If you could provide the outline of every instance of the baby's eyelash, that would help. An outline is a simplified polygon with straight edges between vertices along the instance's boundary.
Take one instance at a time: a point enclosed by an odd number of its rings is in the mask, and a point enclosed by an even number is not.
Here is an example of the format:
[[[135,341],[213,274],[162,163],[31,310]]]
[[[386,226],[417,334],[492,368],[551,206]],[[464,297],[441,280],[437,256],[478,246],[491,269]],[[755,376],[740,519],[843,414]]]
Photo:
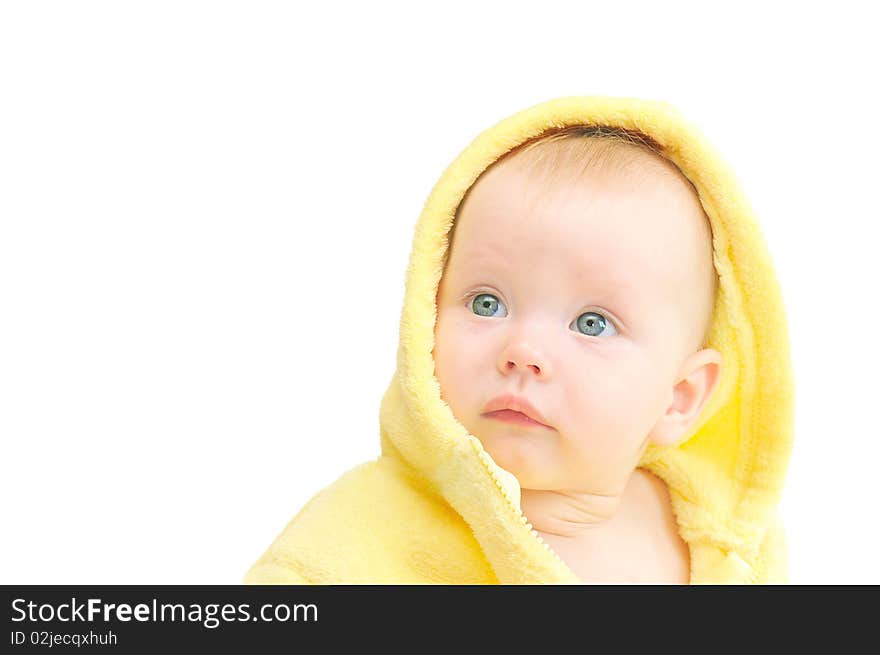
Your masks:
[[[484,289],[479,289],[467,293],[461,298],[461,302],[469,302],[473,300],[477,296],[481,294],[489,294],[494,296],[499,297],[497,293],[493,291]]]

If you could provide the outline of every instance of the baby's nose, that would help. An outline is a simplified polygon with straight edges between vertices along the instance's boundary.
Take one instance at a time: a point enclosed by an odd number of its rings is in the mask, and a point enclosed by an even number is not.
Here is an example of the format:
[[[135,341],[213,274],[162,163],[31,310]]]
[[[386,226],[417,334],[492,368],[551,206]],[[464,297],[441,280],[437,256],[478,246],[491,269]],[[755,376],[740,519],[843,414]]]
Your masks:
[[[541,352],[527,341],[521,340],[510,344],[500,355],[498,363],[502,374],[510,374],[518,370],[525,372],[530,372],[539,377],[546,377],[549,372],[548,362]]]
[[[536,375],[541,375],[541,369],[539,365],[535,364],[527,364],[521,368],[527,368],[533,370]],[[520,365],[513,361],[508,361],[507,364],[508,369],[512,370],[513,369],[520,368]]]

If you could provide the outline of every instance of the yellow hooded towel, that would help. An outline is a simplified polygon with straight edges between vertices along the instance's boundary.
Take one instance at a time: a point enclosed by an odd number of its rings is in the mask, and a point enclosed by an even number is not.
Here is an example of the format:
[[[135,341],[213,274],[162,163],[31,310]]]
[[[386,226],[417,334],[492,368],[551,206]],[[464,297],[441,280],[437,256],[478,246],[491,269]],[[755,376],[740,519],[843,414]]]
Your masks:
[[[329,584],[480,584],[578,584],[580,580],[532,527],[521,509],[518,479],[495,463],[476,437],[466,431],[441,397],[433,360],[436,297],[451,227],[458,207],[469,188],[492,163],[526,140],[571,125],[601,125],[641,131],[663,146],[663,152],[695,186],[713,231],[714,261],[719,283],[708,346],[721,352],[724,364],[717,388],[686,437],[673,446],[649,445],[639,465],[666,482],[679,533],[690,551],[690,584],[787,583],[787,546],[778,508],[793,440],[793,388],[786,320],[780,290],[757,221],[733,174],[705,138],[674,107],[662,101],[594,96],[556,98],[516,113],[478,135],[448,167],[430,193],[417,224],[407,272],[396,369],[380,406],[380,456],[351,470],[311,498],[246,574],[244,583]]]

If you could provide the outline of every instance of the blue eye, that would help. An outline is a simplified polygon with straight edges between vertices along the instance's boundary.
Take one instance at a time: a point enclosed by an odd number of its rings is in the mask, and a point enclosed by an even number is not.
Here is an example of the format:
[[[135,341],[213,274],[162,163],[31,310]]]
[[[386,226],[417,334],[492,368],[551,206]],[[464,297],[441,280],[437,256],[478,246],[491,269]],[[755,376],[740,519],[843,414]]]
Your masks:
[[[602,314],[594,312],[586,312],[579,316],[576,322],[580,332],[588,336],[598,336],[602,335],[606,328],[610,328],[611,333],[604,336],[612,336],[618,333],[609,319],[608,321]]]
[[[481,293],[474,298],[471,304],[471,309],[477,314],[481,316],[492,317],[496,317],[495,313],[499,307],[505,307],[494,295],[486,293]]]
[[[594,312],[586,312],[579,316],[576,322],[580,332],[588,336],[615,336],[617,332],[612,322],[600,313]],[[471,302],[471,309],[475,314],[486,317],[493,317],[506,316],[506,308],[495,295],[487,293],[480,293],[475,296]],[[499,314],[500,309],[503,313]]]

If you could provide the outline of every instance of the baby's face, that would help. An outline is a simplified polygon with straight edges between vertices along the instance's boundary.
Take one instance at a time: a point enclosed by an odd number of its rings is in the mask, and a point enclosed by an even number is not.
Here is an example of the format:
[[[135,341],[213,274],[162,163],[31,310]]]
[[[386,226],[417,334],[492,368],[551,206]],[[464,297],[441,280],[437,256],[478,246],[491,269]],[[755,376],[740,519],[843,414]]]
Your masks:
[[[576,183],[554,181],[551,187],[533,177],[515,158],[498,163],[478,180],[460,210],[452,250],[438,291],[434,359],[442,397],[465,428],[479,439],[496,463],[516,475],[522,487],[532,489],[577,489],[579,479],[602,480],[603,471],[637,466],[655,424],[671,404],[681,362],[694,351],[704,324],[706,274],[711,264],[711,236],[693,192],[680,180],[659,170],[637,185],[613,174],[594,175]],[[547,425],[522,425],[484,416],[488,402],[505,392],[524,397],[542,414]]]

